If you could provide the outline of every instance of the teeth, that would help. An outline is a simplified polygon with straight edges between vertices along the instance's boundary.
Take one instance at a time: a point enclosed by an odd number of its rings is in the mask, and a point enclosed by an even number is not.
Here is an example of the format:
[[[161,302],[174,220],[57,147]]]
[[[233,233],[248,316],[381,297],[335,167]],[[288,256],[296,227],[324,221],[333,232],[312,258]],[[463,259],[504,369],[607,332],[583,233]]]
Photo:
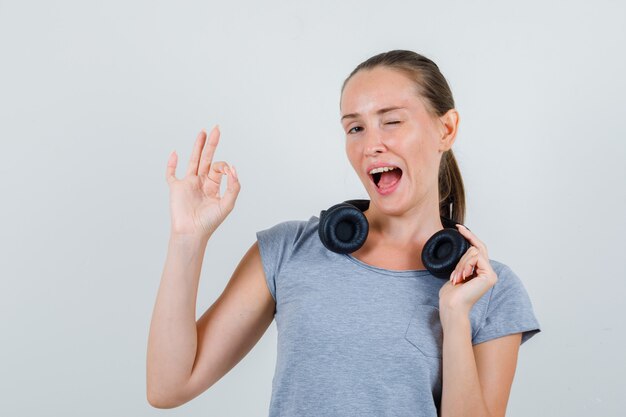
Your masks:
[[[377,173],[386,172],[394,169],[397,167],[380,167],[378,168],[372,169],[369,173],[369,174],[373,174]]]

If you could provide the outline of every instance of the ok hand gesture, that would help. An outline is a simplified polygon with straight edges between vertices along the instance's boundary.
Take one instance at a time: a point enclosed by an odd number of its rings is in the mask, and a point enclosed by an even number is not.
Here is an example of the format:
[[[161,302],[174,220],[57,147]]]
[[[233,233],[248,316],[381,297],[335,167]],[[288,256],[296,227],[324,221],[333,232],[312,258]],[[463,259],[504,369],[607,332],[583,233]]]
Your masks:
[[[178,159],[178,155],[173,151],[167,163],[166,178],[170,191],[171,234],[182,235],[208,239],[233,209],[240,189],[240,185],[235,167],[231,167],[224,161],[212,162],[213,157],[220,137],[220,132],[217,126],[212,129],[207,138],[207,133],[204,129],[198,134],[185,177],[178,180],[175,175]],[[227,175],[227,189],[220,197],[220,186],[223,175]]]

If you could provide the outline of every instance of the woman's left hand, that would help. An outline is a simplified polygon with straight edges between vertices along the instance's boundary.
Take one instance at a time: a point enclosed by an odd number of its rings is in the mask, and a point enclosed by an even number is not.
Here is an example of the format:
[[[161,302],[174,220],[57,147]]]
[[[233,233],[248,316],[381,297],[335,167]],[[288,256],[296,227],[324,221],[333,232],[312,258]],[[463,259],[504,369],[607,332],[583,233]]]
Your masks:
[[[439,302],[440,314],[444,316],[453,311],[468,315],[472,307],[490,288],[494,286],[498,279],[497,275],[490,264],[486,246],[473,233],[463,226],[457,224],[457,229],[469,242],[471,246],[461,258],[452,273],[448,282],[439,290]]]

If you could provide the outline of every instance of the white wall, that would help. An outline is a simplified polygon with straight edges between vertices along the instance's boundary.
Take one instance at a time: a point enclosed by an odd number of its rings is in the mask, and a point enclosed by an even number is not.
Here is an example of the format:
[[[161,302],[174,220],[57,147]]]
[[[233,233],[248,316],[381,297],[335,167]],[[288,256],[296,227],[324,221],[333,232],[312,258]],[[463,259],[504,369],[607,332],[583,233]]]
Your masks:
[[[468,191],[468,226],[487,244],[492,258],[507,263],[524,281],[544,331],[521,348],[508,416],[613,416],[624,415],[624,315],[617,307],[624,300],[623,244],[626,203],[626,129],[624,125],[626,6],[619,1],[429,2],[320,1],[316,2],[0,1],[0,223],[0,414],[8,416],[146,416],[166,413],[152,408],[145,399],[145,356],[149,323],[166,252],[169,228],[168,188],[164,178],[167,156],[175,148],[180,156],[179,174],[183,173],[197,132],[218,122],[223,133],[216,157],[236,164],[242,185],[236,208],[209,242],[200,285],[198,315],[206,309],[220,293],[257,231],[287,219],[304,219],[337,202],[367,196],[345,157],[338,106],[340,84],[355,65],[370,56],[389,49],[412,49],[434,59],[450,83],[462,118],[455,148]],[[267,416],[275,360],[276,334],[275,324],[242,362],[208,391],[184,406],[166,412],[172,416]]]

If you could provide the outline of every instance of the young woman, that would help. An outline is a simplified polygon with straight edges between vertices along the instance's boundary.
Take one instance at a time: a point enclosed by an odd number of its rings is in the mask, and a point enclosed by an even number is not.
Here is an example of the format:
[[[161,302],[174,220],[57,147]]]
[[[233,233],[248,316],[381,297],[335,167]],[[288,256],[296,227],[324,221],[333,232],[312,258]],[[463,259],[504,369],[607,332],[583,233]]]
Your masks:
[[[151,323],[147,359],[147,393],[149,403],[158,408],[172,408],[189,401],[213,385],[251,350],[275,317],[278,331],[278,351],[269,416],[504,416],[515,371],[519,346],[540,330],[528,296],[519,278],[505,264],[489,259],[486,245],[463,225],[456,228],[470,244],[447,280],[434,277],[424,266],[420,255],[429,237],[443,229],[442,216],[463,223],[465,202],[462,180],[451,149],[456,137],[459,119],[448,84],[434,62],[412,51],[392,51],[371,57],[352,72],[343,85],[340,106],[347,156],[371,199],[364,213],[370,228],[363,246],[351,253],[336,253],[325,248],[318,234],[319,217],[313,216],[307,221],[286,221],[257,233],[257,240],[246,252],[221,295],[196,323],[195,313],[198,282],[206,243],[234,206],[240,187],[236,169],[223,161],[212,162],[220,130],[199,133],[185,177],[176,179],[177,155],[171,154],[167,167],[172,222],[169,249]],[[220,197],[221,176],[227,175],[227,191]]]

